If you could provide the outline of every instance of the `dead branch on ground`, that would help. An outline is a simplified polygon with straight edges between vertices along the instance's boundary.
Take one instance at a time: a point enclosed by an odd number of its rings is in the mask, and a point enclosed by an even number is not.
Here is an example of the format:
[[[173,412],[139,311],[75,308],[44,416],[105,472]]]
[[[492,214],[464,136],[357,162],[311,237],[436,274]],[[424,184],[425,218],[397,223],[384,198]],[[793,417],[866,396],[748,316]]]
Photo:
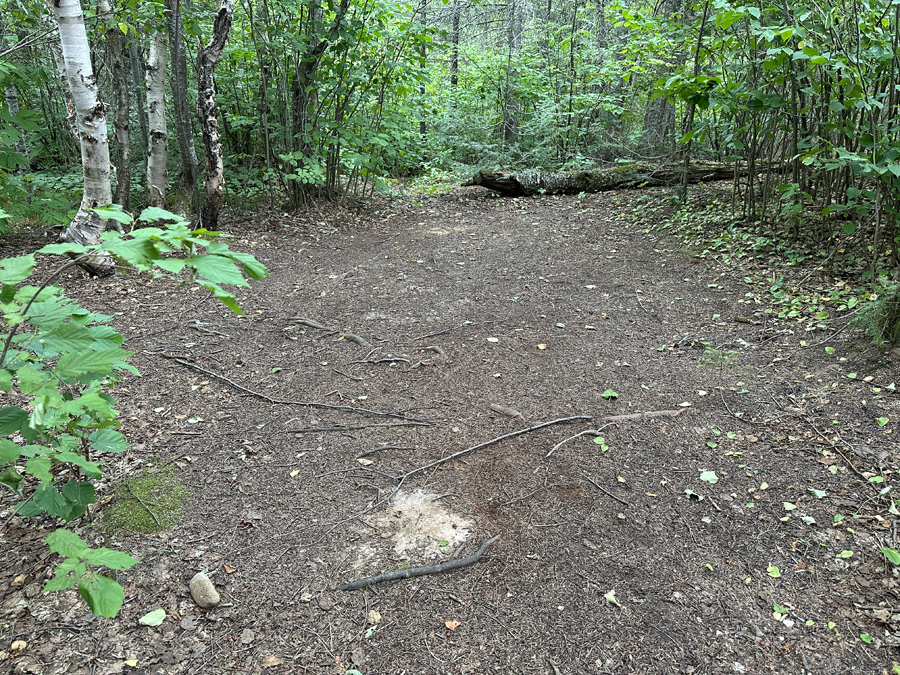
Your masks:
[[[462,568],[473,564],[481,558],[488,547],[499,539],[499,534],[485,541],[475,553],[466,557],[434,565],[386,572],[341,585],[337,590],[349,591],[367,587],[373,590],[375,584],[390,581],[446,572]]]

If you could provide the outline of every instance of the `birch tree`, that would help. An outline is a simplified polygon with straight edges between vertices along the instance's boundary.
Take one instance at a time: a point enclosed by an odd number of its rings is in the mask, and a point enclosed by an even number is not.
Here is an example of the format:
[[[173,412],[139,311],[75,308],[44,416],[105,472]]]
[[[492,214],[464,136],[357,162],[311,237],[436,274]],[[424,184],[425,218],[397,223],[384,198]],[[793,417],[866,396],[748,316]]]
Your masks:
[[[197,60],[198,80],[198,91],[197,110],[203,135],[206,163],[206,198],[201,215],[203,228],[213,229],[217,227],[224,180],[224,167],[221,142],[218,126],[216,96],[214,81],[214,72],[226,44],[232,23],[235,5],[233,0],[222,0],[214,21],[213,34],[209,43],[200,49]]]
[[[167,132],[165,110],[165,91],[167,56],[167,41],[165,33],[157,32],[150,37],[150,49],[147,63],[146,82],[149,132],[147,172],[148,206],[165,208],[166,184]]]
[[[58,27],[67,83],[73,98],[76,128],[80,144],[84,179],[83,194],[79,210],[62,235],[64,241],[90,245],[99,243],[101,235],[105,229],[106,222],[90,209],[111,203],[110,163],[106,115],[98,94],[80,0],[53,0],[51,5]],[[113,261],[107,257],[95,257],[82,265],[93,275],[110,275],[113,270]]]

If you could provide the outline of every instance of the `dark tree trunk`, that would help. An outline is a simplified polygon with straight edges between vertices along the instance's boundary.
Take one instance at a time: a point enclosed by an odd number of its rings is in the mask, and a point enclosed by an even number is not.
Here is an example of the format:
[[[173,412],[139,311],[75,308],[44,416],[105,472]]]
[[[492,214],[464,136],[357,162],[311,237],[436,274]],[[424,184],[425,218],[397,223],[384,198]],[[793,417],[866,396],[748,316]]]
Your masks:
[[[194,213],[199,213],[200,207],[197,186],[200,174],[199,163],[194,143],[193,126],[188,96],[188,87],[184,32],[181,16],[181,0],[166,0],[169,47],[172,76],[171,83],[177,142],[182,165],[178,183],[178,187],[185,195]]]
[[[208,44],[200,49],[198,56],[198,91],[197,110],[203,135],[206,163],[206,198],[202,208],[201,219],[202,228],[215,229],[218,225],[218,219],[222,196],[222,189],[224,182],[224,171],[222,151],[217,118],[218,112],[214,82],[214,71],[226,44],[232,23],[234,11],[234,0],[222,0],[214,21],[213,34]]]

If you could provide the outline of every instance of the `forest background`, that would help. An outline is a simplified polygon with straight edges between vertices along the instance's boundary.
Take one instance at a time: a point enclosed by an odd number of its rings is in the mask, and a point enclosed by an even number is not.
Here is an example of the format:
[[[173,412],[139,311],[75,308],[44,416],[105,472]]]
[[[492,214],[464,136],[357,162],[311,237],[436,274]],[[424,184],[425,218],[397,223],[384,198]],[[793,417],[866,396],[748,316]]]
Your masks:
[[[202,202],[198,92],[204,89],[203,47],[211,38],[218,9],[234,18],[215,73],[225,201],[245,207],[264,201],[297,207],[314,198],[390,191],[396,177],[415,177],[424,184],[457,179],[477,169],[573,170],[636,160],[673,163],[701,157],[733,165],[736,177],[733,210],[745,225],[733,233],[759,248],[787,241],[838,268],[850,266],[872,281],[898,268],[897,225],[900,188],[898,0],[742,4],[716,0],[695,3],[619,1],[510,2],[423,1],[415,4],[365,0],[244,0],[219,6],[201,2],[102,2],[83,5],[93,72],[110,127],[113,200],[133,212],[149,205],[197,214]],[[7,102],[0,115],[0,191],[5,227],[16,222],[67,223],[76,211],[82,187],[78,137],[54,16],[43,4],[13,0],[2,3],[0,78]]]

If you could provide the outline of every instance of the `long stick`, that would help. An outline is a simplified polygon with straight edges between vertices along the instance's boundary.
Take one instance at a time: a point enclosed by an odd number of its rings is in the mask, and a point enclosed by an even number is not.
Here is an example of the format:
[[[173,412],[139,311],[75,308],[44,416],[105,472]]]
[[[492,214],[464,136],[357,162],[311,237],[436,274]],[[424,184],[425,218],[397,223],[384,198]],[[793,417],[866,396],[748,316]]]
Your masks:
[[[449,561],[435,565],[385,572],[380,574],[344,584],[338,587],[338,590],[347,591],[354,590],[365,587],[371,588],[377,583],[440,573],[457,569],[471,565],[478,561],[489,546],[499,539],[499,534],[485,541],[475,553],[467,557]]]

